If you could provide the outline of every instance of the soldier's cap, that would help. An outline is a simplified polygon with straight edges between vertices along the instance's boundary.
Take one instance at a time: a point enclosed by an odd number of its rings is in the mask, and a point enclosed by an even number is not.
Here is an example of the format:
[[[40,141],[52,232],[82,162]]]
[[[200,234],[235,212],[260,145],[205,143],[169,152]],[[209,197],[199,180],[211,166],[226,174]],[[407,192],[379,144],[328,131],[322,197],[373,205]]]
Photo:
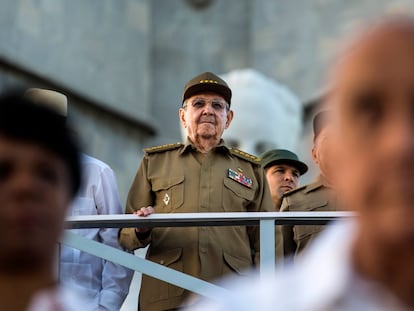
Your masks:
[[[324,127],[329,123],[330,112],[327,110],[321,110],[314,116],[313,120],[313,124],[314,140],[316,139],[321,132]]]
[[[61,116],[66,117],[67,115],[67,97],[63,94],[56,91],[46,89],[34,88],[29,88],[24,92],[24,97],[34,103],[37,104],[43,105],[53,110]]]
[[[182,104],[187,99],[197,94],[205,92],[210,92],[218,94],[222,96],[230,106],[231,102],[232,92],[231,90],[225,81],[213,73],[209,72],[205,72],[199,75],[198,75],[187,82],[184,87],[182,99]]]
[[[301,175],[305,174],[308,170],[308,166],[304,163],[299,160],[297,155],[289,150],[283,149],[275,149],[262,153],[260,156],[262,165],[264,169],[279,164],[284,164],[289,165],[295,167],[299,171]]]

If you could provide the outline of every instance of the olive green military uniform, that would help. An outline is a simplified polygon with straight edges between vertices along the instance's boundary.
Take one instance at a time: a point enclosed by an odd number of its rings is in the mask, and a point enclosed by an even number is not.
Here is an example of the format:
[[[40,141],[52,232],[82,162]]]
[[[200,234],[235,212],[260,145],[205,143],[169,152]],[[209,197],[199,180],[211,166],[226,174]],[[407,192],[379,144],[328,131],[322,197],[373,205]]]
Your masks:
[[[291,211],[336,211],[336,206],[332,192],[332,190],[324,185],[320,176],[315,182],[293,190],[284,194],[280,211],[282,212]],[[286,225],[281,228],[282,238],[277,238],[277,243],[283,243],[283,246],[277,245],[277,249],[282,249],[284,257],[296,255],[305,248],[308,243],[312,240],[323,230],[324,226],[320,225],[300,225],[290,226]]]
[[[198,153],[190,142],[184,144],[175,144],[147,149],[128,196],[126,212],[132,213],[146,206],[153,206],[156,213],[221,212],[248,212],[269,211],[273,209],[269,190],[258,158],[235,149],[229,149],[222,143],[205,155]],[[235,226],[229,227],[154,228],[146,240],[138,240],[133,227],[121,229],[119,238],[121,245],[132,251],[150,244],[147,259],[205,280],[214,280],[226,274],[242,275],[257,262],[259,253],[259,234],[258,227]],[[177,308],[189,297],[188,291],[144,275],[139,300],[140,310],[164,310]],[[252,259],[252,250],[256,251],[256,256]]]

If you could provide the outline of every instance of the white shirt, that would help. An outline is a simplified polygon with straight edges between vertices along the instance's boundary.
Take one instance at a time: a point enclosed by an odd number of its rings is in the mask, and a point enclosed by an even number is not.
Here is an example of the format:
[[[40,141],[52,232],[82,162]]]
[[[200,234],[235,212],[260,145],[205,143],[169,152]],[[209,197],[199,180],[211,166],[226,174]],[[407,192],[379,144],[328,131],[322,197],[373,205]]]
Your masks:
[[[76,293],[67,288],[61,287],[63,286],[59,286],[52,289],[43,290],[38,293],[33,297],[27,310],[28,311],[76,311],[85,310],[83,296]]]
[[[133,272],[124,267],[69,247],[62,245],[60,261],[60,279],[63,284],[79,289],[89,298],[90,305],[84,306],[82,310],[95,310],[102,306],[108,310],[119,310],[128,292]],[[82,155],[82,183],[81,188],[69,211],[69,215],[91,215],[114,214],[123,214],[120,202],[116,178],[111,168],[102,161],[86,155]],[[90,229],[77,229],[71,230],[80,235],[116,248],[121,249],[117,240],[118,228],[92,228]]]
[[[217,297],[217,301],[207,300],[196,305],[192,310],[204,311],[244,310],[249,311],[254,310],[258,311],[271,310],[296,311],[341,311],[350,310],[379,311],[386,310],[401,311],[406,310],[396,298],[384,288],[379,285],[358,276],[353,269],[351,259],[351,248],[354,237],[356,224],[352,221],[343,221],[327,228],[314,243],[307,248],[295,261],[294,265],[287,267],[283,270],[277,270],[276,275],[259,280],[259,278],[242,283],[233,281],[228,283],[231,289],[231,294],[224,297]]]

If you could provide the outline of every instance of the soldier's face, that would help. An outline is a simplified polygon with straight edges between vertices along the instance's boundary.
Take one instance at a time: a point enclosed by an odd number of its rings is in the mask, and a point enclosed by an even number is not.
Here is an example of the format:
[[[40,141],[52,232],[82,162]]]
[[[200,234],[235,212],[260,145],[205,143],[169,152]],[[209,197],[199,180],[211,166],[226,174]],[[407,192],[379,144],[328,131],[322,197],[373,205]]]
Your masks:
[[[56,243],[61,231],[66,209],[71,199],[68,171],[62,160],[54,154],[35,144],[17,141],[0,136],[0,200],[1,204],[0,213],[0,270],[9,270],[9,272],[24,271],[28,269],[34,269],[40,266],[49,264],[57,247]]]
[[[327,101],[334,108],[334,132],[337,151],[336,167],[337,173],[336,180],[339,192],[347,206],[358,211],[360,215],[360,221],[367,229],[367,235],[377,235],[376,239],[389,245],[399,244],[414,251],[414,40],[414,29],[403,31],[387,31],[366,38],[351,50],[333,72],[333,90]]]
[[[224,131],[231,123],[233,116],[233,112],[227,109],[227,105],[223,97],[213,93],[204,93],[193,96],[188,99],[186,107],[180,109],[179,113],[182,124],[187,132],[187,136],[195,143],[201,139],[209,140],[210,139],[217,140],[221,138]]]
[[[319,168],[321,173],[326,179],[330,181],[333,167],[335,166],[335,161],[334,163],[335,158],[333,153],[334,149],[332,145],[332,140],[330,137],[330,126],[326,126],[320,133],[316,139],[313,146],[312,151],[312,156],[315,163]]]
[[[300,174],[298,170],[294,167],[286,164],[278,164],[266,168],[265,174],[268,182],[273,202],[275,202],[280,199],[285,192],[290,191],[297,188]]]

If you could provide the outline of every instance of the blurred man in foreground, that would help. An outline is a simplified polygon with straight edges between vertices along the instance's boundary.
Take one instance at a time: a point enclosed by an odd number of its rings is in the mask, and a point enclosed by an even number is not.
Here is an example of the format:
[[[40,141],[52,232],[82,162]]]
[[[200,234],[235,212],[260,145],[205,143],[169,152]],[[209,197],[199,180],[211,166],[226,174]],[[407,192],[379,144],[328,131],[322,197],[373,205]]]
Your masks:
[[[103,310],[118,311],[127,295],[132,275],[132,271],[122,266],[62,244],[60,252],[60,282],[83,292],[89,303],[83,307],[89,310]],[[68,215],[76,216],[81,215],[106,215],[123,213],[120,202],[116,177],[112,169],[105,163],[82,152],[81,156],[82,180],[80,188],[68,211]],[[25,97],[36,103],[50,107],[65,118],[67,117],[67,98],[64,94],[51,90],[32,88],[25,91]],[[118,228],[89,228],[87,229],[71,229],[74,233],[121,250],[117,238]]]
[[[263,168],[265,171],[265,175],[268,182],[274,207],[277,212],[280,206],[283,194],[289,191],[291,191],[297,188],[300,176],[304,174],[308,171],[308,166],[299,160],[296,154],[288,150],[282,149],[273,149],[265,152],[260,156]]]
[[[334,182],[343,203],[358,214],[357,218],[339,223],[324,232],[316,243],[305,251],[294,268],[259,284],[250,284],[214,304],[199,308],[200,310],[271,310],[275,306],[281,310],[414,310],[414,151],[414,19],[405,17],[385,20],[375,24],[353,41],[336,62],[328,76],[331,88],[325,102],[333,111],[333,134],[336,150],[336,161]]]
[[[2,205],[0,209],[0,289],[2,310],[18,311],[81,310],[83,305],[79,299],[57,285],[54,273],[57,250],[57,242],[62,231],[65,214],[80,185],[80,167],[77,148],[70,135],[64,119],[53,111],[25,100],[19,95],[0,96],[0,201]]]

